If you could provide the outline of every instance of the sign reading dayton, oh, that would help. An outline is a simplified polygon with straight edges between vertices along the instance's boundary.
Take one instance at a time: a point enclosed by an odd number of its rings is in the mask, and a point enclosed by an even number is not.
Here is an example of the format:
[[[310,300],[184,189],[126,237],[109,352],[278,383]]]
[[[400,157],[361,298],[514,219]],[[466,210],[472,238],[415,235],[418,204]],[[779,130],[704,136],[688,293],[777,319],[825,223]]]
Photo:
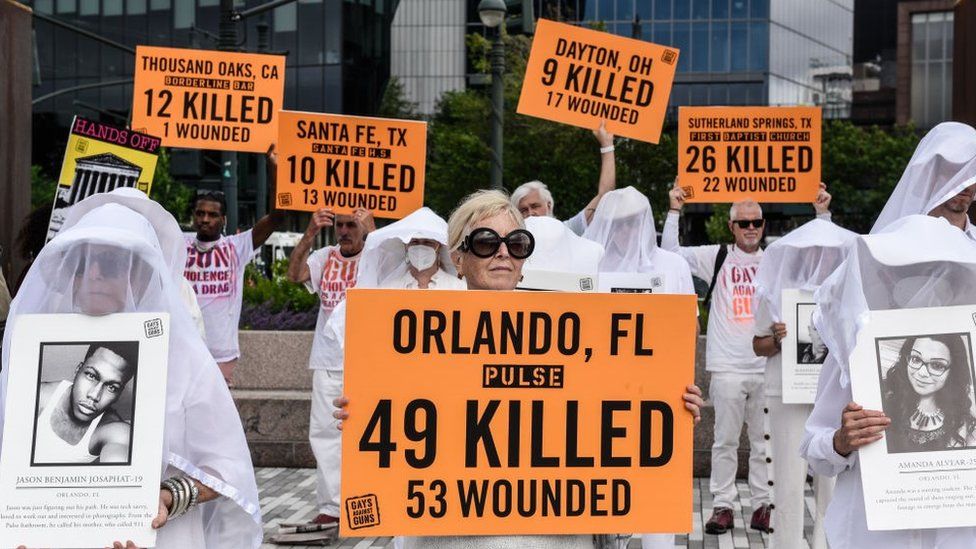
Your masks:
[[[161,137],[164,146],[249,152],[265,152],[274,143],[278,112],[283,106],[285,56],[156,47],[138,46],[136,51],[132,122],[133,128]]]
[[[381,218],[400,219],[423,206],[426,152],[426,122],[417,121],[289,111],[281,111],[276,152],[278,156],[276,202],[278,208],[302,211],[314,211],[325,207],[341,214],[364,208]]]
[[[821,179],[821,111],[819,107],[679,107],[678,154],[678,183],[685,191],[687,201],[708,203],[729,202],[750,198],[760,202],[811,202],[816,199]]]
[[[589,534],[627,532],[689,532],[692,513],[692,416],[684,407],[682,395],[693,380],[696,310],[694,295],[560,294],[558,299],[545,292],[369,290],[353,289],[348,292],[345,386],[350,416],[343,424],[341,533],[354,536],[432,535]]]
[[[653,143],[659,141],[679,54],[677,49],[547,20],[539,19],[526,70],[518,106],[517,113],[590,129],[597,128],[601,120],[607,120],[607,130],[617,135]]]

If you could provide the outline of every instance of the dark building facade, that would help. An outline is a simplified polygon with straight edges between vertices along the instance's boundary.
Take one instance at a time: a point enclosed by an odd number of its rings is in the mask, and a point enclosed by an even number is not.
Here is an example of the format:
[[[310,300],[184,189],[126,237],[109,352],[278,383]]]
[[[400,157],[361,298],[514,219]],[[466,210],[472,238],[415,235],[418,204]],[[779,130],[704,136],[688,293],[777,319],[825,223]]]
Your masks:
[[[258,51],[258,25],[268,25],[268,51],[287,54],[284,109],[369,115],[376,113],[390,73],[390,26],[399,0],[298,0],[236,24],[241,50]],[[67,93],[35,104],[33,111],[34,124],[33,163],[42,165],[50,174],[57,174],[72,117],[77,113],[117,125],[126,123],[130,115],[132,85],[124,81],[132,78],[134,63],[131,54],[35,18],[34,97],[81,85],[118,81],[123,83]],[[215,49],[220,16],[220,0],[33,0],[26,3],[37,11],[128,46],[145,45]],[[172,171],[189,183],[219,188],[218,152],[173,151]],[[251,225],[254,213],[255,154],[239,156],[240,224]],[[242,10],[264,4],[269,0],[235,0],[235,8]]]

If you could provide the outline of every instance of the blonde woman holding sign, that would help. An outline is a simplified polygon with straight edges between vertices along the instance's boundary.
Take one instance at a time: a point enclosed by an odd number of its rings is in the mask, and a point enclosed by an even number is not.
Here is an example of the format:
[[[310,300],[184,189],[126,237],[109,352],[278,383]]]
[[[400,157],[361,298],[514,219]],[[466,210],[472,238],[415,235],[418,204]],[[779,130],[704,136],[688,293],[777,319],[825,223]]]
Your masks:
[[[449,247],[454,253],[459,273],[470,290],[510,291],[515,289],[520,278],[525,260],[534,252],[535,240],[531,233],[525,230],[524,220],[503,192],[482,190],[471,195],[451,214],[448,227]],[[476,549],[489,548],[550,549],[591,549],[593,545],[592,537],[584,535],[522,535],[518,536],[413,537],[404,539],[404,547],[429,549],[454,548]],[[698,422],[703,404],[700,388],[690,384],[683,396],[686,408]],[[343,420],[349,417],[347,398],[341,397],[334,402],[339,409],[334,414],[336,419]]]

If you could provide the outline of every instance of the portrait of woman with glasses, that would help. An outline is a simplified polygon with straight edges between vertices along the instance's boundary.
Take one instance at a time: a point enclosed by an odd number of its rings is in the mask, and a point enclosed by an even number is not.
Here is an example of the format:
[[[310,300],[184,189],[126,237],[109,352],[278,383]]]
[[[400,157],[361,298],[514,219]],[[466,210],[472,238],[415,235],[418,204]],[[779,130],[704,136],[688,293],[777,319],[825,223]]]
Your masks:
[[[882,401],[884,413],[891,418],[891,425],[886,431],[888,453],[932,451],[976,446],[976,419],[973,415],[972,370],[969,349],[964,338],[966,334],[940,334],[904,338],[894,364],[887,371],[882,382]],[[880,343],[897,344],[898,339]]]

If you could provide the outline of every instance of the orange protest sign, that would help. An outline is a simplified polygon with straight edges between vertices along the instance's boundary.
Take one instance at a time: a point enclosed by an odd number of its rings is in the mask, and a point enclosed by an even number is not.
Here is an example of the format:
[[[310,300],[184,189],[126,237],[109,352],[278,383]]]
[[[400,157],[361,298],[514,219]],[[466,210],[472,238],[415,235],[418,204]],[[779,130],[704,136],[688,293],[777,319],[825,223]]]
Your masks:
[[[253,152],[265,152],[274,141],[278,112],[283,104],[285,56],[143,46],[137,46],[136,52],[132,115],[132,128],[162,137],[162,145],[175,147]]]
[[[281,111],[278,131],[277,208],[310,212],[327,207],[337,213],[349,213],[360,207],[368,209],[377,217],[396,219],[402,218],[423,206],[426,151],[426,123],[419,121],[362,117],[333,114]]]
[[[539,19],[521,91],[517,112],[561,123],[592,129],[597,128],[601,120],[607,120],[607,129],[616,135],[653,143],[659,141],[678,59],[677,49],[552,21]]]
[[[821,111],[819,107],[680,107],[678,138],[679,155],[678,184],[685,190],[686,201],[706,203],[729,202],[750,198],[760,202],[811,202],[816,199],[821,179]]]
[[[343,425],[341,534],[358,536],[421,535],[583,534],[629,532],[687,532],[691,529],[693,418],[684,408],[682,394],[693,380],[696,312],[695,296],[614,294],[560,294],[558,300],[546,292],[411,291],[352,289],[348,294],[344,382],[350,416]]]

